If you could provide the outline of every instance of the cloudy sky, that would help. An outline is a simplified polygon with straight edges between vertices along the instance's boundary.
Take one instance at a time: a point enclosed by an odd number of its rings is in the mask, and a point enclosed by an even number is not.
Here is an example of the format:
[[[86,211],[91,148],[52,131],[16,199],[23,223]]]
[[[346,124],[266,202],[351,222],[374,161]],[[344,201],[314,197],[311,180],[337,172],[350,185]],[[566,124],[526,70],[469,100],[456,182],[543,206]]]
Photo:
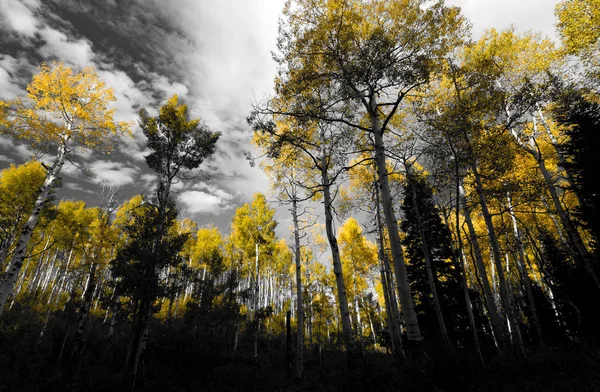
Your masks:
[[[153,113],[173,94],[178,94],[190,107],[192,115],[200,118],[208,128],[222,132],[218,153],[202,165],[211,178],[201,183],[178,184],[175,188],[181,207],[201,225],[213,222],[227,232],[235,207],[251,200],[252,193],[268,191],[268,181],[258,167],[251,168],[242,153],[249,148],[251,134],[245,122],[253,97],[261,97],[270,93],[275,70],[270,52],[275,49],[278,18],[283,4],[281,0],[0,0],[0,100],[24,95],[24,89],[41,61],[62,61],[78,69],[90,65],[96,68],[101,78],[116,91],[116,119],[134,121],[141,106]],[[122,198],[128,198],[141,191],[150,192],[155,178],[144,162],[145,144],[140,132],[135,128],[134,138],[122,140],[112,155],[83,154],[82,161],[95,176],[87,176],[73,166],[66,166],[60,196],[96,203],[98,186],[103,182],[122,187]],[[531,30],[555,38],[553,10],[558,0],[447,0],[448,4],[460,6],[472,23],[475,38],[489,27],[506,28],[513,24],[520,30]],[[30,159],[31,153],[26,147],[0,136],[0,168]],[[278,214],[280,220],[287,220],[282,209]]]

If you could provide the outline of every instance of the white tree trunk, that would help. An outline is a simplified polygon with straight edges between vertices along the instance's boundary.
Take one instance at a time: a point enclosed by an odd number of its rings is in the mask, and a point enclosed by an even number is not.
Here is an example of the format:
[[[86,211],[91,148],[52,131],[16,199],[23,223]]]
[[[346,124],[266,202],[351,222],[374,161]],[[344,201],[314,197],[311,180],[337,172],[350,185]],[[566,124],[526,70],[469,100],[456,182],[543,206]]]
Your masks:
[[[500,288],[500,292],[505,312],[508,320],[512,339],[516,350],[519,355],[524,355],[524,351],[523,344],[509,288],[502,266],[502,258],[500,252],[500,248],[494,225],[493,227],[492,217],[489,211],[486,198],[478,168],[473,162],[471,166],[475,179],[476,190],[479,197],[482,213],[485,221],[492,250],[493,260],[496,266],[497,276]]]
[[[415,310],[407,274],[403,251],[400,240],[398,225],[393,206],[393,202],[389,185],[386,163],[385,151],[380,121],[379,122],[377,103],[374,95],[371,99],[371,109],[369,113],[371,121],[371,130],[374,137],[375,158],[382,201],[382,205],[390,242],[396,277],[398,292],[407,331],[407,337],[409,341],[420,342],[422,338]]]
[[[327,167],[327,155],[323,146],[321,157],[321,184],[323,188],[323,201],[325,213],[326,231],[327,238],[330,245],[332,255],[334,275],[335,275],[343,335],[347,347],[346,348],[349,354],[349,360],[352,364],[356,350],[356,345],[352,330],[348,305],[347,293],[343,276],[338,243],[334,231],[333,226],[332,203],[330,191],[330,184]],[[324,136],[322,133],[321,139],[324,144]]]
[[[298,381],[302,378],[303,370],[304,324],[304,318],[303,295],[301,275],[300,240],[297,205],[295,186],[292,191],[292,214],[294,230],[294,254],[296,270],[296,287],[297,309],[297,327],[296,352],[295,377]]]
[[[559,217],[562,225],[570,240],[570,244],[574,247],[576,252],[585,264],[597,287],[600,288],[600,277],[595,263],[593,257],[585,245],[579,233],[573,223],[568,213],[563,206],[560,200],[555,182],[546,166],[544,158],[535,138],[537,131],[537,124],[534,116],[533,119],[534,133],[529,139],[529,144],[522,142],[517,132],[513,129],[509,130],[519,146],[533,157],[536,161],[544,179],[552,200],[555,210]],[[559,153],[559,161],[564,162]],[[577,199],[581,202],[577,194]]]
[[[386,300],[386,309],[388,313],[388,321],[393,353],[403,358],[405,357],[405,352],[402,345],[401,327],[401,323],[397,300],[393,287],[394,284],[387,256],[385,250],[383,226],[381,218],[379,191],[376,181],[374,187],[376,207],[376,223],[377,227],[378,255],[381,264],[382,284],[384,291],[384,297]]]
[[[8,272],[5,275],[0,286],[0,316],[8,298],[12,293],[20,271],[26,257],[27,245],[28,245],[34,230],[37,224],[42,210],[48,198],[49,193],[52,188],[64,164],[66,151],[66,147],[61,145],[56,159],[52,166],[48,169],[45,180],[40,190],[32,211],[30,216],[22,230],[13,253]]]
[[[467,202],[462,184],[460,187],[460,200],[465,218],[468,228],[478,273],[481,284],[494,335],[497,337],[501,349],[505,348],[508,339],[505,326],[500,315],[494,296],[492,288],[489,282],[480,246],[478,241],[477,236],[471,217],[471,212]]]
[[[533,294],[532,285],[527,269],[527,265],[526,261],[527,257],[514,211],[511,198],[507,191],[507,198],[508,208],[512,223],[513,233],[514,234],[517,247],[517,265],[522,277],[529,303],[530,303],[534,324],[539,341],[541,345],[544,345],[543,334],[541,325],[538,314],[534,296]]]

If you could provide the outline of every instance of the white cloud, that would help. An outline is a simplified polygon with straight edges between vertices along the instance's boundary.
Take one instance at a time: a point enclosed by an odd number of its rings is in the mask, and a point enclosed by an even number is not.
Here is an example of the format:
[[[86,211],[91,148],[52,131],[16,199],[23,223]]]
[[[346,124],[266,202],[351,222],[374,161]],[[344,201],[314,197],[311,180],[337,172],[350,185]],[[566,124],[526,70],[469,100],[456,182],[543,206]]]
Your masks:
[[[40,3],[38,0],[27,0],[23,1],[13,0],[3,0],[0,3],[0,20],[6,23],[11,30],[26,37],[31,38],[38,36],[45,42],[43,46],[38,49],[38,53],[47,59],[53,59],[57,58],[77,67],[82,68],[91,64],[94,54],[91,48],[91,43],[85,39],[73,39],[69,37],[64,33],[45,24],[35,16],[34,11],[39,11]]]
[[[191,214],[203,214],[218,215],[233,208],[228,202],[229,196],[226,192],[222,192],[217,195],[210,194],[202,191],[191,190],[193,191],[184,191],[179,197],[179,201],[184,204]]]
[[[89,194],[94,194],[96,193],[92,191],[83,187],[80,185],[74,182],[69,182],[65,184],[64,183],[64,187],[68,189],[74,190]]]
[[[93,182],[97,184],[102,183],[106,183],[113,186],[120,186],[134,183],[135,178],[139,172],[139,168],[125,166],[125,164],[120,162],[114,162],[101,160],[97,160],[90,165],[92,171],[94,175]]]
[[[23,94],[23,90],[14,76],[17,71],[21,67],[23,62],[9,55],[4,54],[0,54],[0,99],[6,100],[15,98],[17,96]]]
[[[262,0],[250,2],[241,2],[234,0],[220,1],[217,8],[212,2],[187,0],[180,2],[180,6],[175,8],[181,13],[172,16],[180,20],[178,24],[184,29],[199,49],[193,53],[182,53],[181,60],[186,72],[192,95],[203,98],[199,103],[200,114],[210,127],[220,128],[224,119],[245,118],[250,110],[249,103],[254,93],[261,94],[271,88],[276,67],[269,54],[276,46],[278,17],[284,2],[274,2],[270,0]]]
[[[164,98],[167,99],[176,94],[178,95],[180,99],[185,99],[188,94],[188,87],[178,82],[170,82],[168,78],[163,75],[159,75],[153,72],[148,75],[152,81],[153,90],[161,92],[164,94]]]
[[[143,181],[145,185],[144,186],[145,188],[149,188],[154,185],[155,181],[156,183],[158,179],[156,174],[148,173],[147,174],[143,174],[138,178]]]
[[[115,110],[115,119],[118,121],[131,121],[137,118],[137,108],[147,106],[152,104],[152,99],[149,91],[144,91],[145,86],[141,83],[137,84],[123,71],[114,69],[111,64],[101,63],[97,72],[99,76],[107,85],[113,89],[116,100],[111,105]]]
[[[48,59],[55,57],[79,68],[83,68],[92,64],[92,60],[94,56],[91,47],[91,43],[85,39],[74,40],[67,37],[64,33],[52,28],[45,26],[36,32],[41,36],[45,43],[38,51],[41,55]]]
[[[26,146],[22,144],[17,144],[12,140],[4,136],[0,135],[0,149],[8,152],[11,156],[20,158],[23,161],[27,161],[31,159],[34,155],[32,151]]]
[[[29,1],[30,5],[29,6],[18,0],[2,0],[0,3],[0,19],[9,26],[12,30],[29,37],[33,37],[37,30],[38,22],[33,13],[30,7],[36,8],[39,6],[37,2],[33,1]]]
[[[61,171],[62,174],[66,174],[70,176],[71,177],[79,177],[82,173],[80,168],[68,162],[66,162]],[[43,161],[47,164],[51,164],[51,160],[55,158],[53,157],[47,161],[49,162]]]

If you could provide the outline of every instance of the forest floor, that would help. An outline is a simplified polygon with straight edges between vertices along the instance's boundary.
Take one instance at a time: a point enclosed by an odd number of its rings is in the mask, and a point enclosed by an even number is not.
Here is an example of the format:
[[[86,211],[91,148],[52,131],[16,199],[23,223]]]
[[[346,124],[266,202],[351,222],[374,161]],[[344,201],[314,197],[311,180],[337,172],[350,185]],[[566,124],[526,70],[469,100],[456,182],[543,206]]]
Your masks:
[[[298,383],[288,375],[288,370],[284,336],[261,339],[257,364],[253,361],[251,338],[242,334],[238,352],[232,356],[230,342],[211,337],[211,330],[205,330],[194,339],[180,326],[174,326],[165,338],[164,326],[155,324],[150,334],[150,343],[136,390],[164,392],[227,391],[386,391],[415,392],[419,391],[506,392],[600,391],[600,350],[594,341],[552,346],[542,349],[529,348],[525,359],[518,360],[507,355],[501,358],[492,351],[483,353],[486,362],[483,368],[477,357],[464,350],[442,349],[434,345],[424,346],[418,355],[413,355],[399,365],[389,354],[366,351],[352,370],[348,368],[345,354],[332,347],[320,353],[312,347],[306,349],[304,378]],[[39,334],[44,322],[35,313],[23,310],[12,313],[18,320],[8,316],[0,322],[0,392],[71,391],[108,392],[128,390],[128,375],[123,370],[129,339],[129,325],[117,326],[114,337],[107,341],[107,325],[98,320],[92,322],[83,357],[77,358],[70,353],[69,342],[71,321],[57,317],[51,321],[42,339]]]
[[[354,369],[348,369],[345,359],[336,352],[322,353],[320,365],[318,354],[310,353],[305,364],[304,379],[299,383],[287,376],[284,357],[275,363],[261,355],[258,366],[241,363],[230,363],[217,367],[212,375],[210,384],[189,390],[226,391],[389,391],[415,392],[419,391],[504,392],[554,392],[583,391],[600,392],[600,351],[581,346],[567,347],[556,347],[534,352],[528,352],[528,358],[519,361],[495,357],[482,366],[474,356],[448,352],[432,356],[423,354],[417,359],[409,360],[398,366],[389,355],[377,353],[365,353],[363,362]]]

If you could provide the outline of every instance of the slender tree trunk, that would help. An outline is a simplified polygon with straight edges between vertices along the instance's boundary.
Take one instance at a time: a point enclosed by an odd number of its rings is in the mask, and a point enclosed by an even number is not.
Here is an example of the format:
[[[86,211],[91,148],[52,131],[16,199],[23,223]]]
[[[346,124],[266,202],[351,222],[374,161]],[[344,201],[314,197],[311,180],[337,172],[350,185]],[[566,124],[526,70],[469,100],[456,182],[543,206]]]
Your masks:
[[[544,344],[543,333],[537,310],[535,299],[533,294],[532,285],[527,269],[526,260],[527,256],[525,250],[522,240],[520,231],[517,224],[517,220],[514,211],[511,198],[507,191],[507,198],[508,208],[511,219],[513,231],[517,247],[517,264],[522,277],[528,299],[530,305],[534,323],[539,342],[543,346]]]
[[[11,294],[18,278],[21,268],[26,257],[27,246],[37,224],[42,210],[48,198],[49,193],[54,186],[56,180],[64,164],[66,151],[66,138],[64,142],[59,148],[58,155],[52,166],[48,169],[45,180],[40,190],[31,214],[29,218],[22,229],[13,254],[8,271],[5,274],[0,286],[0,317],[8,298]]]
[[[353,366],[356,353],[356,346],[352,330],[348,305],[346,288],[344,282],[340,257],[339,248],[333,227],[332,202],[330,192],[330,185],[327,168],[328,168],[327,159],[324,146],[321,155],[321,182],[323,189],[326,230],[327,237],[331,250],[333,262],[333,268],[336,281],[339,307],[343,333],[348,353],[349,366]],[[324,135],[322,135],[322,140],[324,143]]]
[[[600,288],[600,277],[598,273],[597,268],[592,256],[586,247],[579,233],[573,224],[567,212],[562,205],[558,193],[556,186],[555,186],[550,173],[547,169],[544,160],[539,152],[535,156],[535,157],[546,183],[557,214],[558,214],[562,225],[567,233],[571,243],[585,264],[587,268],[598,288]]]
[[[402,322],[394,289],[394,284],[388,259],[386,253],[383,226],[381,219],[379,189],[376,182],[374,184],[375,191],[376,211],[377,237],[379,248],[379,257],[381,258],[382,266],[385,276],[385,280],[387,284],[389,302],[393,320],[392,324],[394,334],[391,339],[395,340],[398,349],[398,353],[403,359],[405,356],[405,352],[402,345]]]
[[[377,196],[376,199],[377,206],[376,211],[377,237],[378,245],[378,255],[381,267],[381,276],[386,306],[388,325],[392,347],[392,351],[395,356],[401,358],[405,358],[405,352],[402,345],[401,326],[399,318],[399,313],[395,294],[392,286],[390,268],[385,252],[385,248],[383,238],[383,230],[380,216],[378,191],[376,187],[375,191]]]
[[[585,245],[579,233],[573,223],[568,213],[563,206],[559,197],[557,188],[551,174],[547,168],[545,163],[545,159],[542,154],[536,141],[535,135],[529,138],[529,146],[521,140],[518,134],[514,129],[509,129],[519,146],[533,157],[536,161],[544,179],[552,200],[555,210],[559,217],[562,225],[568,236],[571,244],[578,255],[585,264],[597,287],[600,289],[600,276],[597,270],[597,267],[593,257]],[[534,116],[533,120],[534,132],[537,131],[537,124]],[[564,159],[559,155],[559,163],[564,164]],[[571,180],[567,171],[567,179]],[[577,200],[581,201],[576,193]],[[555,139],[551,136],[551,140]],[[547,128],[548,133],[550,128]]]
[[[255,270],[254,303],[254,332],[253,336],[254,356],[254,363],[257,364],[258,362],[258,337],[259,325],[260,321],[258,317],[259,295],[260,290],[259,283],[259,246],[257,241],[255,244]]]
[[[417,196],[413,174],[409,172],[411,168],[407,168],[407,178],[412,189],[411,196],[413,208],[414,210],[421,239],[421,248],[425,262],[429,285],[433,298],[437,321],[444,344],[450,345],[450,341],[446,327],[436,286],[437,280],[437,276],[434,276],[426,233],[425,229],[418,206]]]
[[[287,368],[288,376],[291,377],[293,372],[292,359],[292,350],[291,327],[291,311],[288,310],[286,313],[286,356]]]
[[[87,285],[84,291],[82,304],[81,304],[75,332],[74,342],[73,355],[80,355],[81,347],[83,339],[84,330],[88,319],[92,301],[92,297],[95,290],[96,282],[95,283],[96,277],[97,264],[93,260],[90,268]],[[91,258],[94,259],[95,255]]]
[[[377,104],[375,96],[371,96],[371,107],[369,113],[371,121],[371,130],[374,137],[375,157],[384,215],[389,237],[396,276],[399,297],[402,308],[402,313],[406,324],[407,336],[408,340],[414,342],[420,342],[422,338],[415,310],[406,268],[402,246],[400,240],[398,225],[394,210],[392,198],[388,180],[383,135],[379,118]]]
[[[392,313],[388,288],[388,284],[385,273],[385,269],[383,264],[383,260],[381,256],[381,252],[377,252],[379,253],[380,271],[380,277],[382,284],[382,288],[384,296],[386,311],[387,320],[388,326],[388,331],[390,338],[392,353],[395,357],[399,355],[399,349],[396,337],[395,324],[394,316]]]
[[[545,130],[553,146],[558,158],[559,165],[564,171],[567,179],[572,187],[571,189],[577,199],[579,205],[587,210],[588,207],[586,201],[580,195],[575,182],[572,172],[568,169],[568,165],[564,156],[560,150],[558,141],[552,133],[551,129],[546,120],[540,105],[536,103],[538,113],[541,123]],[[598,234],[594,230],[590,230],[590,233],[594,239],[595,242],[598,243]],[[535,132],[537,129],[536,118],[533,114],[534,128]]]
[[[302,379],[303,369],[303,356],[304,338],[303,334],[304,328],[304,315],[302,283],[301,276],[301,268],[300,239],[298,217],[296,193],[294,187],[292,197],[292,214],[294,229],[294,252],[296,271],[296,286],[297,308],[297,329],[295,376],[298,381]]]
[[[159,179],[159,184],[157,189],[158,207],[158,222],[156,231],[152,245],[152,254],[154,255],[149,261],[144,271],[146,283],[148,282],[141,300],[139,318],[138,317],[139,325],[134,325],[133,344],[134,342],[135,355],[131,369],[131,377],[130,390],[134,391],[142,361],[142,357],[147,345],[149,328],[148,324],[152,314],[152,303],[155,295],[150,288],[151,282],[156,279],[157,269],[157,263],[156,256],[160,242],[167,233],[167,227],[165,227],[165,223],[172,178],[163,178]]]
[[[35,293],[38,288],[39,284],[42,279],[43,272],[42,274],[43,267],[47,265],[50,258],[50,252],[42,252],[38,261],[34,274],[33,278],[28,282],[27,287],[28,292]],[[52,261],[50,264],[54,264],[59,256],[59,251],[57,250],[53,252]],[[49,243],[50,239],[49,237],[46,244],[46,249]]]
[[[141,365],[143,361],[142,357],[147,344],[148,334],[148,317],[149,311],[145,311],[145,315],[141,317],[143,317],[140,321],[140,328],[143,327],[143,328],[138,335],[139,336],[134,359],[133,368],[131,390],[133,391],[135,387],[141,369]]]
[[[461,284],[470,327],[472,333],[474,349],[482,367],[485,366],[482,353],[473,312],[473,308],[469,293],[466,258],[464,253],[460,225],[460,209],[461,192],[459,170],[458,162],[455,162],[456,175],[455,182],[456,203],[455,214],[455,219],[456,241],[457,247],[453,249],[455,259],[457,266],[460,270]],[[448,217],[444,214],[445,225],[451,230],[451,227],[448,221]]]
[[[522,339],[517,321],[507,280],[506,280],[502,264],[502,260],[499,243],[488,207],[483,186],[477,165],[472,163],[471,168],[475,178],[476,190],[478,194],[482,212],[488,231],[488,235],[490,239],[490,243],[492,250],[493,260],[496,266],[497,274],[500,287],[500,292],[505,312],[509,322],[514,345],[518,354],[524,356],[524,349]]]
[[[467,203],[463,187],[459,185],[460,193],[460,199],[464,215],[468,228],[471,239],[471,243],[478,272],[493,331],[498,340],[501,351],[505,349],[508,339],[506,329],[499,312],[487,275],[480,246],[478,241],[477,236],[471,217],[471,212]]]
[[[362,323],[360,314],[359,299],[357,291],[356,280],[356,273],[357,272],[353,271],[353,279],[354,299],[353,304],[356,317],[356,326],[355,330],[358,342],[359,348],[362,352],[363,348],[362,335],[363,335],[362,328]]]
[[[54,305],[58,304],[60,297],[60,292],[61,294],[63,280],[67,272],[68,266],[68,262],[60,276],[57,286],[56,290],[52,291],[48,302],[47,309],[48,307],[46,314],[44,324],[40,333],[40,341],[42,340],[49,322],[51,313],[52,313],[53,306],[52,302],[54,301],[55,303]]]

